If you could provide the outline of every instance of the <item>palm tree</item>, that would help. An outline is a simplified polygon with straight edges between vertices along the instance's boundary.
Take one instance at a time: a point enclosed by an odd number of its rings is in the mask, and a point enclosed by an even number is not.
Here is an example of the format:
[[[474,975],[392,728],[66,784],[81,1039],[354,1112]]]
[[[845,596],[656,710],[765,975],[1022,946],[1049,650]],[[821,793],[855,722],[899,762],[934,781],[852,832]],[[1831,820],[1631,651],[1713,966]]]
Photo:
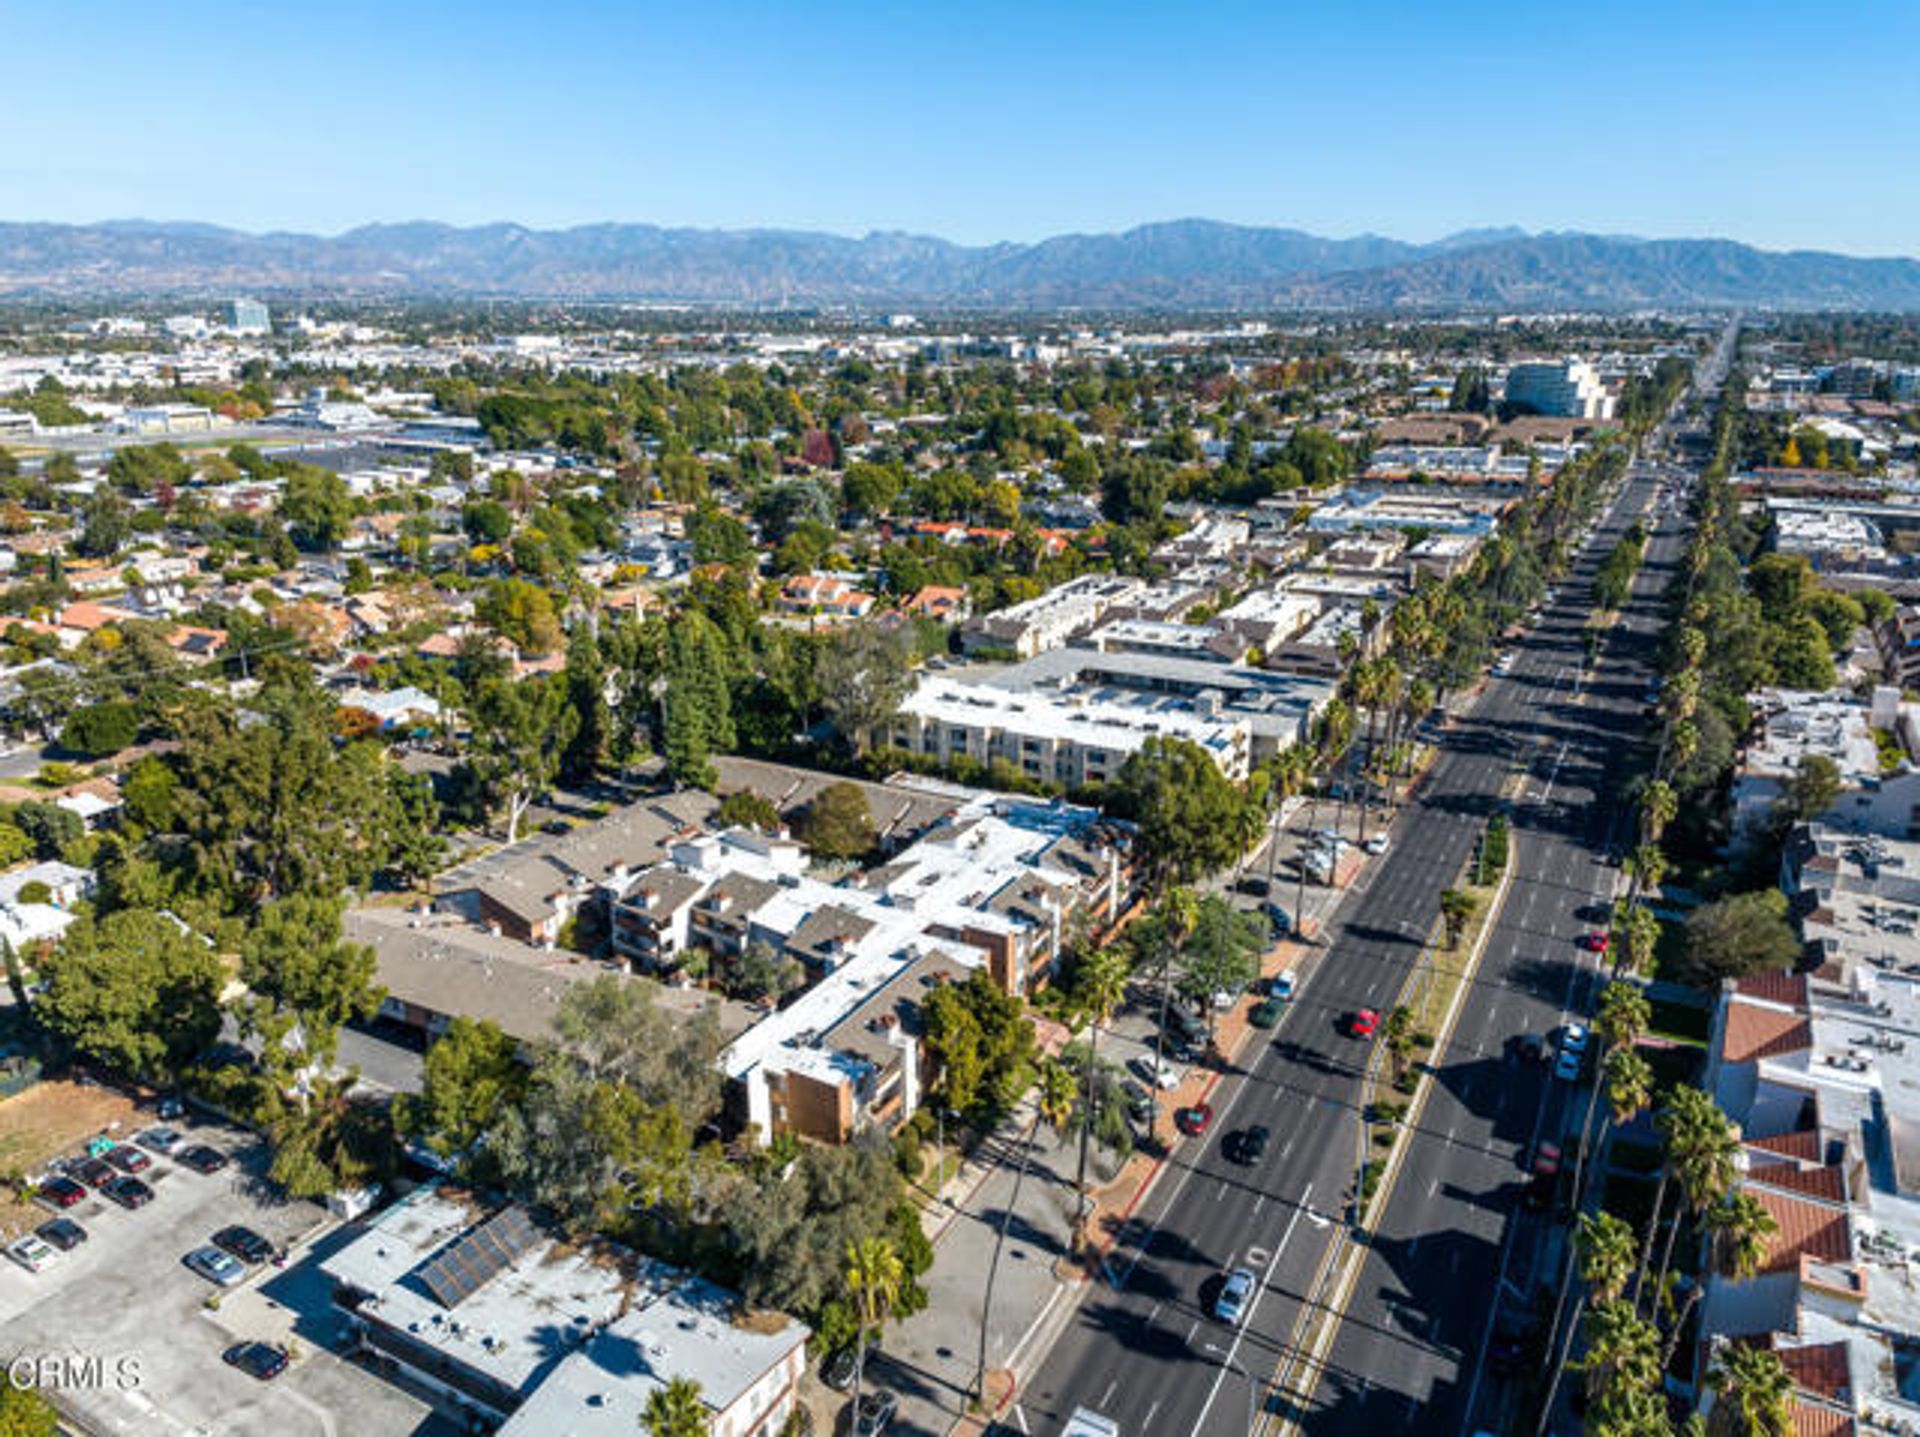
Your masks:
[[[1479,907],[1479,899],[1469,891],[1447,888],[1440,893],[1439,902],[1449,947],[1456,949],[1467,925]]]
[[[650,1392],[641,1419],[641,1424],[649,1437],[707,1437],[710,1428],[699,1382],[681,1376]]]
[[[1708,1415],[1708,1431],[1716,1437],[1790,1437],[1794,1430],[1792,1403],[1793,1380],[1777,1353],[1769,1349],[1742,1344],[1724,1345],[1706,1380],[1716,1399]]]
[[[1669,867],[1667,859],[1658,845],[1653,843],[1641,843],[1623,860],[1623,866],[1632,879],[1627,902],[1637,904],[1642,894],[1648,890],[1658,888],[1663,881]]]
[[[1584,1363],[1586,1392],[1590,1401],[1599,1403],[1611,1392],[1624,1389],[1657,1389],[1659,1384],[1659,1347],[1657,1330],[1639,1316],[1632,1302],[1619,1298],[1592,1304],[1585,1317],[1586,1354]]]
[[[1651,973],[1660,933],[1660,923],[1646,907],[1634,904],[1620,913],[1614,925],[1616,941],[1611,952],[1613,977],[1617,980],[1627,971],[1643,976]]]
[[[1573,1251],[1580,1265],[1580,1277],[1586,1288],[1577,1299],[1564,1339],[1558,1338],[1560,1315],[1558,1305],[1548,1335],[1550,1359],[1549,1385],[1536,1432],[1546,1432],[1557,1397],[1558,1386],[1583,1309],[1589,1300],[1597,1304],[1617,1304],[1634,1271],[1635,1245],[1632,1227],[1613,1215],[1603,1211],[1593,1215],[1581,1214],[1574,1238]]]
[[[1094,1078],[1100,1032],[1124,1000],[1129,967],[1125,954],[1119,948],[1102,947],[1084,955],[1076,967],[1074,1000],[1089,1022],[1089,1041],[1081,1088],[1082,1116],[1076,1181],[1077,1203],[1073,1240],[1076,1252],[1084,1246],[1088,1207],[1086,1193],[1086,1169],[1089,1146],[1094,1125]]]
[[[1737,1131],[1708,1093],[1694,1087],[1671,1088],[1667,1107],[1657,1119],[1666,1151],[1648,1236],[1649,1248],[1644,1252],[1640,1280],[1643,1284],[1652,1233],[1659,1223],[1665,1192],[1671,1180],[1679,1184],[1685,1208],[1697,1217],[1734,1187],[1740,1150]],[[1681,1215],[1677,1212],[1667,1234],[1653,1290],[1655,1308],[1664,1289]],[[1636,1303],[1642,1289],[1635,1287]]]
[[[1160,1009],[1154,1049],[1156,1073],[1163,1062],[1168,1010],[1173,992],[1175,958],[1198,923],[1199,897],[1192,888],[1176,885],[1165,892],[1157,907],[1159,951],[1153,965],[1160,984]],[[1160,1090],[1157,1079],[1151,1090],[1156,1119],[1159,1111]]]
[[[1678,812],[1678,798],[1672,786],[1663,779],[1656,778],[1647,783],[1640,796],[1640,816],[1641,832],[1645,842],[1657,843]]]
[[[1707,1211],[1704,1222],[1708,1235],[1710,1271],[1730,1281],[1744,1281],[1756,1275],[1771,1251],[1771,1240],[1779,1228],[1766,1206],[1750,1193],[1735,1190]],[[1670,1364],[1692,1310],[1704,1295],[1705,1281],[1695,1281],[1690,1287],[1685,1302],[1676,1315],[1662,1359],[1663,1369]]]
[[[842,1277],[849,1296],[853,1299],[859,1326],[856,1333],[857,1348],[853,1387],[853,1410],[858,1418],[864,1362],[871,1335],[876,1335],[897,1303],[905,1281],[905,1268],[891,1241],[884,1237],[866,1236],[848,1245]]]
[[[974,1388],[975,1398],[984,1397],[987,1362],[987,1337],[997,1272],[1007,1234],[1030,1164],[1031,1153],[1041,1122],[1046,1122],[1057,1132],[1064,1132],[1072,1118],[1076,1084],[1073,1074],[1055,1058],[1042,1057],[1037,1068],[1034,1113],[1021,1144],[1021,1157],[1012,1193],[997,1230],[984,1291]]]

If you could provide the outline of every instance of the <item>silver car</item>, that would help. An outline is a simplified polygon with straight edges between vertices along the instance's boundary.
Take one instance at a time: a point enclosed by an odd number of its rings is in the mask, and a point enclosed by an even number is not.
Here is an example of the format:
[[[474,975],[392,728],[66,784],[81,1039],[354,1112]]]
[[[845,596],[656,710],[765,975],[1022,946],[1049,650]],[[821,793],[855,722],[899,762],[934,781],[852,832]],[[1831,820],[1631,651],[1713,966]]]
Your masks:
[[[1245,1317],[1255,1288],[1255,1276],[1249,1268],[1238,1268],[1228,1274],[1214,1306],[1215,1319],[1237,1327]]]
[[[185,1265],[199,1275],[221,1287],[231,1287],[242,1281],[247,1273],[247,1266],[231,1255],[213,1246],[202,1246],[188,1253],[184,1259]]]

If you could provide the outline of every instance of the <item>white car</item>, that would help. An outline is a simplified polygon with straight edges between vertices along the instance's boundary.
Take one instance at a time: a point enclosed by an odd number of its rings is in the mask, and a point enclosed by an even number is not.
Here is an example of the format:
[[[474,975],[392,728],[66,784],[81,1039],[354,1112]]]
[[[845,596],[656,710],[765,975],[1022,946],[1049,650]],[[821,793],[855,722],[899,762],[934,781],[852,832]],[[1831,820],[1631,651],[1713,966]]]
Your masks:
[[[1389,834],[1382,832],[1369,836],[1363,845],[1367,854],[1374,856],[1382,856],[1387,853],[1391,845],[1391,839]]]
[[[1586,1025],[1579,1023],[1569,1023],[1563,1029],[1560,1041],[1560,1047],[1563,1052],[1579,1055],[1585,1052],[1589,1043],[1589,1030]]]
[[[1227,1275],[1213,1309],[1217,1319],[1232,1326],[1238,1326],[1245,1316],[1255,1287],[1255,1276],[1251,1270],[1239,1267]]]
[[[1238,998],[1238,994],[1231,990],[1222,988],[1215,991],[1212,996],[1212,1005],[1215,1010],[1221,1012],[1231,1011]]]
[[[187,1254],[183,1260],[189,1269],[219,1286],[226,1287],[237,1285],[246,1277],[247,1269],[244,1263],[221,1249],[210,1245],[197,1248]]]
[[[170,1154],[183,1145],[185,1138],[177,1129],[165,1126],[156,1126],[143,1131],[134,1140],[137,1145],[152,1152],[163,1155]]]
[[[1268,992],[1270,996],[1290,1001],[1294,995],[1297,977],[1292,969],[1285,969],[1272,977],[1268,984]]]
[[[1132,1065],[1135,1071],[1141,1078],[1163,1090],[1170,1090],[1179,1086],[1183,1075],[1175,1066],[1162,1060],[1157,1061],[1150,1053],[1135,1059]]]
[[[56,1261],[60,1253],[37,1235],[27,1234],[8,1244],[5,1250],[8,1257],[31,1272],[38,1273]]]

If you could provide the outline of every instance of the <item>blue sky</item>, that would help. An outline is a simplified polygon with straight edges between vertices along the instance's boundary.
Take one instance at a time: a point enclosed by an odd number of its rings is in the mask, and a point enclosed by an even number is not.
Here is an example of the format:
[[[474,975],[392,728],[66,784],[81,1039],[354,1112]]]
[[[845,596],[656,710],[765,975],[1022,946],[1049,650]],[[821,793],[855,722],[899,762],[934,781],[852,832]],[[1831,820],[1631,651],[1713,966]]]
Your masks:
[[[370,221],[509,219],[544,227],[613,219],[692,225],[914,230],[971,242],[1109,229],[1182,215],[1423,240],[1486,223],[1657,235],[1720,235],[1767,246],[1920,253],[1920,171],[1911,98],[1920,4],[1865,1],[1828,6],[1709,0],[1428,4],[1085,0],[730,3],[726,0],[266,4],[72,2],[8,7],[6,80],[0,86],[0,218],[82,221],[131,216],[332,232]]]

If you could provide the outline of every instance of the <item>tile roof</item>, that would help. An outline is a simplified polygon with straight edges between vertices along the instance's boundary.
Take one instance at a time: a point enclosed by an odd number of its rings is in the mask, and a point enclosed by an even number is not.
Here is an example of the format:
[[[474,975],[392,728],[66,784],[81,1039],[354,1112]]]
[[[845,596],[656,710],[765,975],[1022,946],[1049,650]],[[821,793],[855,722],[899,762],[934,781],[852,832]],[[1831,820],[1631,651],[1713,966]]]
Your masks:
[[[1829,1342],[1796,1347],[1776,1348],[1777,1353],[1799,1389],[1825,1398],[1845,1400],[1850,1392],[1850,1374],[1847,1357],[1847,1345],[1843,1342]]]
[[[1735,990],[1739,995],[1790,1005],[1803,1010],[1808,1006],[1807,977],[1803,974],[1768,971],[1747,975],[1737,980]]]
[[[1846,1413],[1795,1399],[1792,1410],[1795,1437],[1845,1437],[1856,1430],[1853,1419]]]
[[[1721,1055],[1727,1063],[1743,1063],[1805,1050],[1812,1046],[1812,1026],[1807,1018],[1799,1014],[1747,1003],[1729,1003]]]
[[[1753,1167],[1749,1173],[1749,1181],[1800,1195],[1835,1203],[1845,1203],[1847,1196],[1844,1174],[1838,1165],[1802,1168],[1790,1163],[1776,1163]]]
[[[1759,1183],[1751,1183],[1747,1190],[1766,1208],[1778,1227],[1771,1239],[1767,1258],[1761,1269],[1763,1273],[1798,1271],[1802,1256],[1829,1263],[1846,1263],[1852,1255],[1846,1210],[1786,1194]]]
[[[1802,1129],[1769,1137],[1746,1139],[1745,1146],[1809,1162],[1819,1161],[1821,1145],[1819,1133],[1813,1129]]]

